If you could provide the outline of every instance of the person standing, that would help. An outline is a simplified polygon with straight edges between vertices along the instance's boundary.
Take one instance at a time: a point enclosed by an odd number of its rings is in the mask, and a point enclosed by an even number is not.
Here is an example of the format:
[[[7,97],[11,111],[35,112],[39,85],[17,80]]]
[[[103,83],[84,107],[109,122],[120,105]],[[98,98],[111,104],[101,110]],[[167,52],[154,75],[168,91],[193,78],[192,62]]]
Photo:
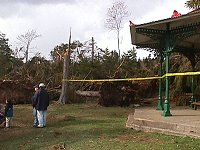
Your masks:
[[[13,115],[13,105],[11,99],[7,99],[9,100],[6,100],[5,112],[6,124],[5,128],[10,128],[11,127],[11,123]]]
[[[44,83],[40,83],[39,86],[39,88],[34,99],[35,103],[35,107],[37,111],[38,126],[36,127],[41,128],[42,128],[46,126],[46,120],[47,112],[47,108],[49,105],[49,96],[47,90],[45,89],[45,85]]]
[[[38,89],[39,89],[38,85],[35,85],[34,87],[35,91],[34,96],[33,95],[32,100],[33,112],[34,120],[33,127],[37,127],[38,125],[37,111],[35,107],[36,103],[36,98]]]

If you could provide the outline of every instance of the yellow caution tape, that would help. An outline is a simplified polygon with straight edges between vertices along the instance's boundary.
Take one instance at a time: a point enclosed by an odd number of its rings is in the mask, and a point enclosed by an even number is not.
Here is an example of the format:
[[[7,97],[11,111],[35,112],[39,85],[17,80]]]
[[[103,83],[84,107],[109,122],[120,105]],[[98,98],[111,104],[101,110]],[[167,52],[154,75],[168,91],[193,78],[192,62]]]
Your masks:
[[[122,81],[135,81],[148,80],[157,79],[161,79],[167,77],[178,76],[193,75],[199,75],[200,73],[200,72],[187,72],[183,73],[168,73],[160,77],[156,76],[157,77],[152,77],[136,78],[128,78],[112,79],[95,79],[91,80],[93,79],[89,80],[85,79],[81,80],[77,80],[69,79],[71,80],[63,79],[63,81],[68,82],[104,82],[108,81],[106,82]]]
[[[199,75],[200,73],[200,72],[187,72],[183,73],[168,73],[164,76],[179,76],[192,75]]]

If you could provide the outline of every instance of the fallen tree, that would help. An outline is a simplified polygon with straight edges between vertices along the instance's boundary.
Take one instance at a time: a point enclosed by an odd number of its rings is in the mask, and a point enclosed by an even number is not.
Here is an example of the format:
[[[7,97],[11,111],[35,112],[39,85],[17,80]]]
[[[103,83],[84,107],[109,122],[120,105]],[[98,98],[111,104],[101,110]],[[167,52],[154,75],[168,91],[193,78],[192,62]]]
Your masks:
[[[92,97],[100,97],[100,95],[99,91],[82,91],[78,90],[74,92],[76,93],[76,94],[81,96]]]
[[[17,80],[0,80],[0,103],[5,103],[6,99],[7,99],[11,98],[14,104],[29,103],[31,102],[31,98],[33,94],[34,91],[33,84],[30,83]]]

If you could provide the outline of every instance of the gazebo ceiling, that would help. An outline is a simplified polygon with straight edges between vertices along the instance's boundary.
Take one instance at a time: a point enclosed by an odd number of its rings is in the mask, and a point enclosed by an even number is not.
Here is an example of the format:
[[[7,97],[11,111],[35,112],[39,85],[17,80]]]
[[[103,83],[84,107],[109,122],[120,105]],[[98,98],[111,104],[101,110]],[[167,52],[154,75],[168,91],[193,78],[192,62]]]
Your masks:
[[[170,18],[147,23],[138,25],[131,24],[130,26],[131,34],[131,38],[132,44],[138,46],[136,47],[144,48],[148,48],[158,50],[163,50],[165,47],[164,41],[166,40],[166,34],[169,34],[169,39],[170,43],[174,43],[171,46],[173,47],[173,51],[181,51],[184,49],[188,51],[189,50],[195,51],[195,53],[200,53],[200,11],[196,11],[198,12],[189,13],[175,18]]]

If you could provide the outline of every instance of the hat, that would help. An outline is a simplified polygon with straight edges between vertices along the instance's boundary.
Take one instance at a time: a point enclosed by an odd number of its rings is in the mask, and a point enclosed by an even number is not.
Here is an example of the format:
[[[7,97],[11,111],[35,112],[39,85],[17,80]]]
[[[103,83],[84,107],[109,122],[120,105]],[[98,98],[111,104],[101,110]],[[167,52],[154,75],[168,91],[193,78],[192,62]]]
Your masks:
[[[45,84],[44,83],[40,83],[39,86],[40,87],[45,87]]]

